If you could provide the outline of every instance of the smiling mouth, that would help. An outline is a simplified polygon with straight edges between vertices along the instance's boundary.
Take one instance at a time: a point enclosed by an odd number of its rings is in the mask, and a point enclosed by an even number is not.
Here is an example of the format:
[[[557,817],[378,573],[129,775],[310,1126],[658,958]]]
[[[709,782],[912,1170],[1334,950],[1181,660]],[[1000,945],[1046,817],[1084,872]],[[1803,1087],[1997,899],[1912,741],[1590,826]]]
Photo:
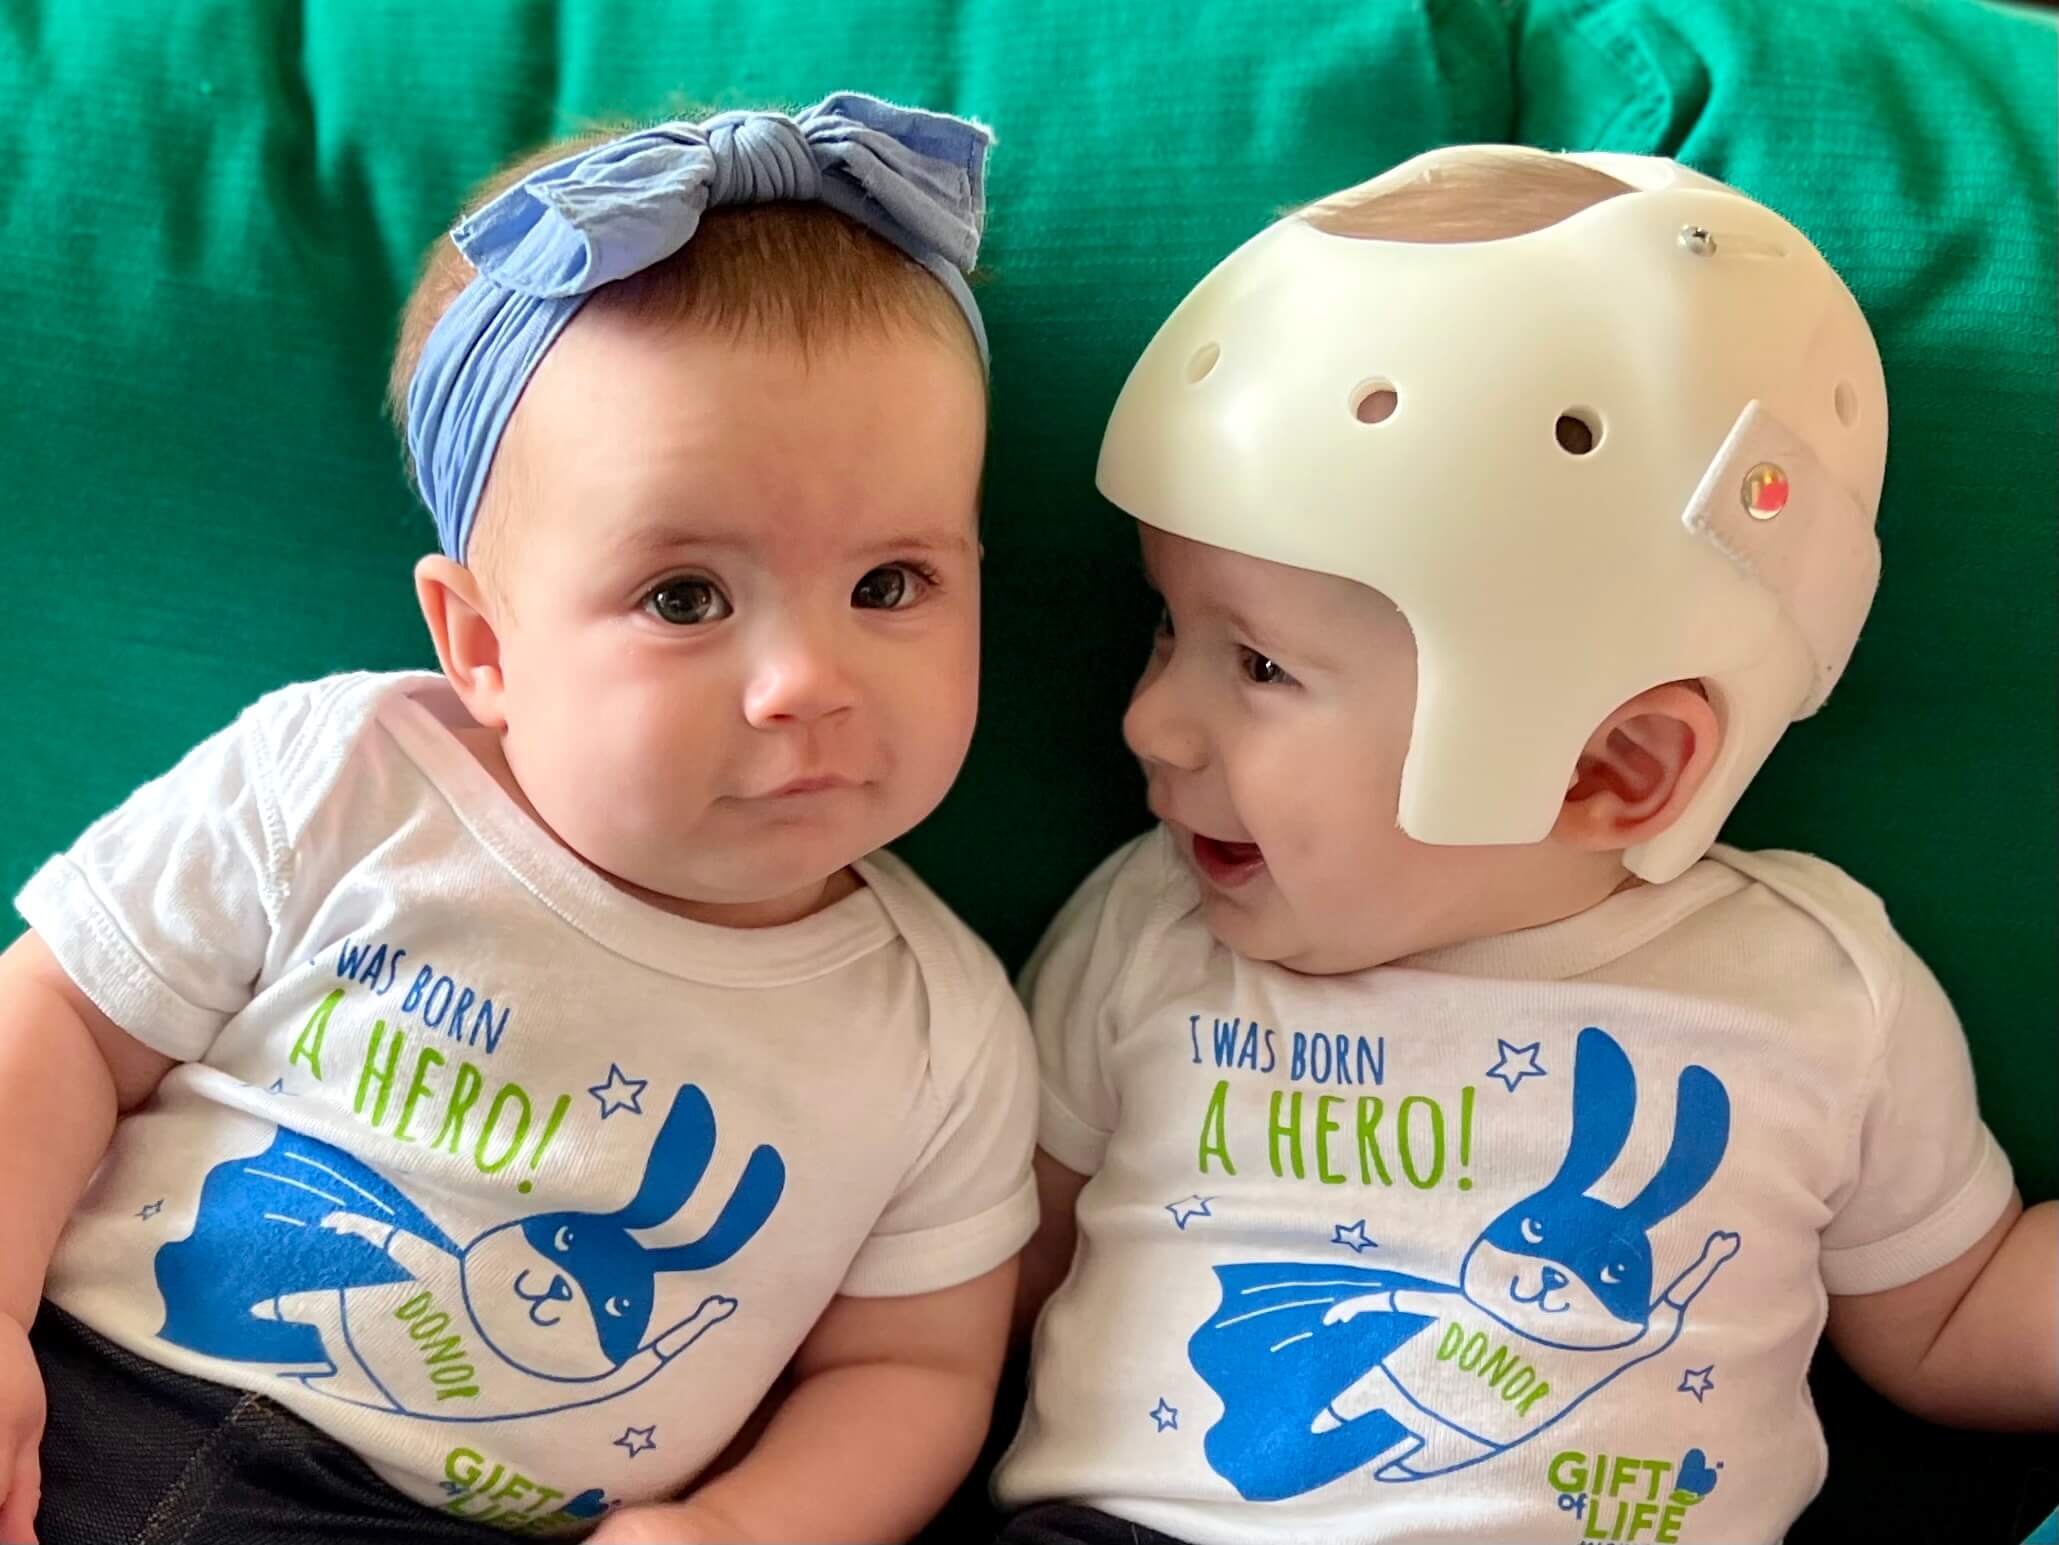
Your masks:
[[[1508,1288],[1509,1296],[1514,1302],[1535,1306],[1543,1313],[1557,1313],[1566,1312],[1571,1308],[1570,1304],[1551,1305],[1545,1301],[1554,1288],[1547,1286],[1541,1286],[1537,1294],[1526,1298],[1518,1291],[1520,1278],[1512,1277]]]
[[[1226,889],[1238,887],[1252,879],[1266,867],[1263,852],[1256,843],[1227,841],[1195,833],[1191,837],[1191,849],[1196,867],[1211,883]]]

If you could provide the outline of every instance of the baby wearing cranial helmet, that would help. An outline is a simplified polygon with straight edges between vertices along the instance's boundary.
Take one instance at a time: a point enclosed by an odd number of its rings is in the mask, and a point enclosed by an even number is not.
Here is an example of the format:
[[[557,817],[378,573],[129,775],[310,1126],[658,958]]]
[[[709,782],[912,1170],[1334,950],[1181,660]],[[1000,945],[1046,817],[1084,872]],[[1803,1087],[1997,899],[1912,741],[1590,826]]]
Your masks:
[[[1977,1106],[1965,1040],[1947,997],[1868,891],[1821,859],[1715,845],[1719,827],[1788,724],[1819,709],[1847,663],[1875,590],[1887,409],[1879,354],[1854,297],[1798,229],[1736,191],[1664,159],[1484,146],[1438,150],[1282,219],[1227,258],[1176,309],[1136,364],[1108,422],[1097,482],[1133,518],[1165,613],[1123,724],[1159,824],[1105,861],[1058,917],[1024,975],[1041,1060],[1040,1231],[1026,1259],[1019,1320],[1037,1319],[1028,1415],[996,1479],[1014,1540],[1776,1540],[1821,1485],[1825,1456],[1805,1374],[1822,1327],[1865,1378],[1912,1411],[1965,1424],[2051,1429],[2059,1404],[2053,1329],[2055,1207],[2025,1210]]]

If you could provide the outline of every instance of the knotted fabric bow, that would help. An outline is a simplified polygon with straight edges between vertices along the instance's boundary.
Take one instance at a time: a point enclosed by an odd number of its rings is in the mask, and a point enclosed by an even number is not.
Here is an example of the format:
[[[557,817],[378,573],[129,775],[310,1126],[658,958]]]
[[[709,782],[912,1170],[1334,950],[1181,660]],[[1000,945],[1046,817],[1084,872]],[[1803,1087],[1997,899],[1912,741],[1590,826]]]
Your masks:
[[[427,338],[407,396],[408,442],[422,496],[434,516],[443,552],[463,562],[487,471],[513,408],[541,360],[586,299],[602,285],[641,272],[687,245],[709,207],[789,201],[819,201],[889,240],[933,273],[961,306],[985,363],[988,347],[981,317],[964,278],[975,262],[982,224],[984,158],[993,137],[977,123],[842,93],[790,117],[776,112],[730,112],[700,123],[672,122],[633,132],[543,167],[504,192],[454,229],[450,237],[477,272]]]

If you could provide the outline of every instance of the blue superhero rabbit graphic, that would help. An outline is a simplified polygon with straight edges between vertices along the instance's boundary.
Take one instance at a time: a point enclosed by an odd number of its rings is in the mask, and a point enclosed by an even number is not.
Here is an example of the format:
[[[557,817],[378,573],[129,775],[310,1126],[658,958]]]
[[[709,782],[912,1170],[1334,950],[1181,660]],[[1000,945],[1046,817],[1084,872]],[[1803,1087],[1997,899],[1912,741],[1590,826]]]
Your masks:
[[[268,1364],[335,1399],[440,1421],[499,1421],[546,1414],[613,1399],[639,1386],[739,1308],[731,1296],[707,1295],[687,1318],[653,1333],[650,1324],[660,1275],[705,1270],[729,1260],[765,1226],[785,1189],[785,1163],[771,1145],[757,1145],[711,1227],[692,1242],[653,1249],[633,1235],[668,1222],[699,1188],[716,1150],[716,1122],[707,1097],[691,1083],[680,1087],[649,1153],[636,1195],[615,1212],[545,1212],[492,1227],[460,1246],[396,1185],[333,1145],[282,1128],[261,1154],[218,1164],[206,1177],[192,1234],[158,1249],[154,1269],[166,1311],[160,1336],[177,1345],[227,1360]]]
[[[1481,1462],[1531,1438],[1630,1368],[1659,1354],[1679,1336],[1687,1308],[1741,1244],[1737,1233],[1711,1232],[1696,1260],[1654,1296],[1650,1229],[1692,1201],[1714,1176],[1728,1145],[1731,1106],[1723,1083],[1704,1067],[1687,1066],[1678,1079],[1671,1145],[1656,1174],[1628,1205],[1617,1208],[1587,1193],[1612,1167],[1628,1139],[1638,1096],[1630,1060],[1607,1032],[1588,1027],[1577,1041],[1571,1131],[1561,1168],[1547,1184],[1494,1219],[1467,1250],[1455,1284],[1357,1266],[1263,1262],[1216,1267],[1222,1302],[1187,1344],[1190,1362],[1225,1406],[1203,1442],[1208,1463],[1249,1501],[1298,1496],[1368,1465],[1379,1482],[1415,1481]]]

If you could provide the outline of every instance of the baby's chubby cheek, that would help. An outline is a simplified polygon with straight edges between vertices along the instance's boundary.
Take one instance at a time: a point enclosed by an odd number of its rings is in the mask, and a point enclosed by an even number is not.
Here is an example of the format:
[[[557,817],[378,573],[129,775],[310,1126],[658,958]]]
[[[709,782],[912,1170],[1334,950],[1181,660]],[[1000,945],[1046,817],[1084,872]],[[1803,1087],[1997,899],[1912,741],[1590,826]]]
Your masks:
[[[923,658],[913,680],[893,695],[858,733],[866,748],[864,757],[881,784],[879,792],[891,800],[928,807],[941,800],[960,772],[973,736],[978,697],[976,653],[956,643],[941,643]]]

